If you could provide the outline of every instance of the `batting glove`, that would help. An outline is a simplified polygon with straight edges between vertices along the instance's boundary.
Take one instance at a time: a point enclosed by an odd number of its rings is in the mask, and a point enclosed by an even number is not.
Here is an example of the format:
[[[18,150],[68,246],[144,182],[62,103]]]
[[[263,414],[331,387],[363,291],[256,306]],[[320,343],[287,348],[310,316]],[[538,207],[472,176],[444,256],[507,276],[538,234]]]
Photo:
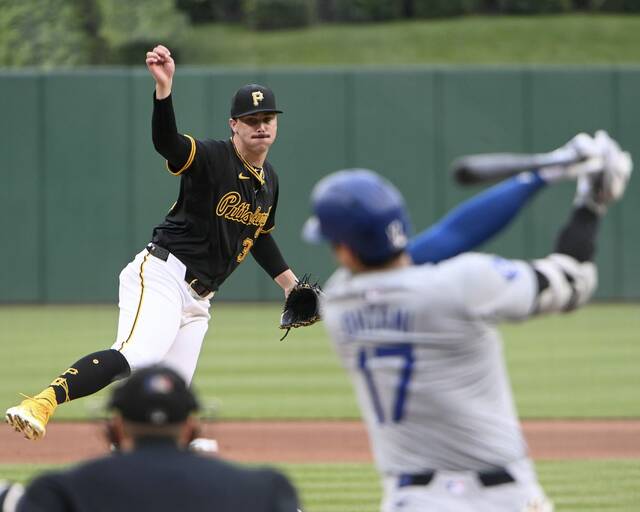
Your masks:
[[[602,150],[595,138],[586,133],[579,133],[564,145],[552,152],[552,154],[557,156],[558,160],[564,160],[571,163],[546,167],[539,170],[539,176],[548,183],[553,183],[561,181],[577,179],[580,176],[593,174],[602,170]]]
[[[601,130],[595,133],[594,141],[602,160],[602,168],[598,173],[583,174],[578,177],[577,189],[574,204],[578,206],[585,206],[601,215],[607,211],[607,205],[620,199],[624,193],[632,171],[633,165],[630,153],[622,151],[618,143],[608,135],[606,131]]]

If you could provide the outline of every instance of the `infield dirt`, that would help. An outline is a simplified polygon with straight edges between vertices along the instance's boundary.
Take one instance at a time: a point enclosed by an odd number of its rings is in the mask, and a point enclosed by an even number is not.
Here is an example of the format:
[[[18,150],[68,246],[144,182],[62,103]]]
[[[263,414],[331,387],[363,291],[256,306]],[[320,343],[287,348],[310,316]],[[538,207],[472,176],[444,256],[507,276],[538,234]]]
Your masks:
[[[329,463],[334,462],[368,462],[372,461],[364,426],[358,421],[220,421],[203,423],[201,437],[214,438],[218,441],[220,457],[241,462]],[[522,422],[532,458],[540,460],[592,459],[640,459],[640,420],[537,420]],[[77,461],[107,453],[108,446],[103,434],[104,424],[97,422],[54,422],[49,425],[46,437],[40,441],[28,441],[5,425],[0,431],[0,463],[64,463]]]

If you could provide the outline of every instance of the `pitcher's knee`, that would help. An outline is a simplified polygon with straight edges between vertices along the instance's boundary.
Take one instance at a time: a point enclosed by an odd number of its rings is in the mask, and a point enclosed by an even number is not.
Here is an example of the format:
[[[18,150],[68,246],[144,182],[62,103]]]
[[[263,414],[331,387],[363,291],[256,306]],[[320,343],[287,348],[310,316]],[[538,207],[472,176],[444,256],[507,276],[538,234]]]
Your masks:
[[[132,372],[140,369],[160,363],[163,359],[161,355],[153,352],[145,352],[137,350],[135,346],[126,346],[119,351],[126,360],[127,361]]]

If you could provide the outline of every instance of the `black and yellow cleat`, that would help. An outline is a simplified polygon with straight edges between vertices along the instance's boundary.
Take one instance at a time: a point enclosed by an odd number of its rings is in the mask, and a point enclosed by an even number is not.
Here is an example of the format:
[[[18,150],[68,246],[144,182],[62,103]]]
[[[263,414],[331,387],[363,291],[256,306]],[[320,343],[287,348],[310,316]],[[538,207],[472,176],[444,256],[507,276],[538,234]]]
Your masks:
[[[48,388],[35,397],[26,397],[19,405],[9,408],[6,412],[6,422],[10,425],[17,431],[22,433],[26,439],[37,440],[43,438],[46,432],[46,425],[53,414],[57,406],[54,392],[52,388]]]

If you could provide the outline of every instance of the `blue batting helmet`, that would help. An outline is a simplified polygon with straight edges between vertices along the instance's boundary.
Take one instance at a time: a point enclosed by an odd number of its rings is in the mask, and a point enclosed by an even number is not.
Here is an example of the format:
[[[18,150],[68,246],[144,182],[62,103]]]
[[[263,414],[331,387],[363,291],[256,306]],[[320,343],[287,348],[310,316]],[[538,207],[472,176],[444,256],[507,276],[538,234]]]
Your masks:
[[[332,173],[318,182],[312,192],[311,199],[314,216],[308,219],[303,229],[303,238],[310,242],[328,241],[347,245],[365,264],[374,265],[383,263],[406,248],[410,229],[410,221],[402,195],[390,182],[374,172],[366,169],[347,169]]]

